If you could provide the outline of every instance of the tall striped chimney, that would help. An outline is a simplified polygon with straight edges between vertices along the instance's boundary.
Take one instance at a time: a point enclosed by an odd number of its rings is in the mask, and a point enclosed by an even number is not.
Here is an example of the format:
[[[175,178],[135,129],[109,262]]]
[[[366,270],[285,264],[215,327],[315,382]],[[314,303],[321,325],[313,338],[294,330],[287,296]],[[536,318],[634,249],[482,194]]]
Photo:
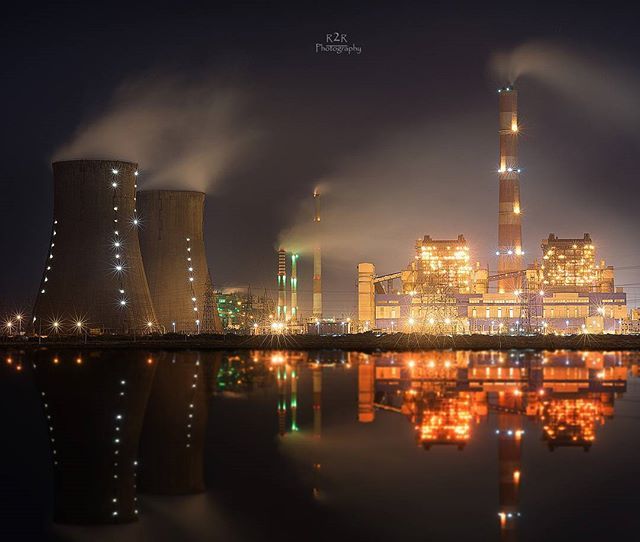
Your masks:
[[[277,321],[282,321],[286,320],[287,309],[286,304],[286,252],[282,247],[278,252],[278,270],[277,277],[278,293],[277,316]]]
[[[320,217],[320,194],[316,188],[313,197],[314,197],[315,209],[314,217],[315,229],[314,259],[313,266],[313,317],[317,319],[322,319],[322,294],[321,261]]]
[[[499,96],[499,135],[500,147],[499,176],[499,209],[498,248],[496,254],[498,258],[498,273],[503,274],[516,272],[523,269],[522,258],[522,244],[520,190],[519,177],[520,169],[518,161],[517,142],[519,128],[517,110],[517,92],[513,86],[508,86],[498,90]],[[511,292],[518,288],[521,281],[518,276],[507,276],[498,280],[498,288],[500,292]]]
[[[291,253],[291,276],[290,280],[291,294],[291,320],[294,324],[298,322],[298,311],[297,288],[297,262],[299,255],[296,253]]]

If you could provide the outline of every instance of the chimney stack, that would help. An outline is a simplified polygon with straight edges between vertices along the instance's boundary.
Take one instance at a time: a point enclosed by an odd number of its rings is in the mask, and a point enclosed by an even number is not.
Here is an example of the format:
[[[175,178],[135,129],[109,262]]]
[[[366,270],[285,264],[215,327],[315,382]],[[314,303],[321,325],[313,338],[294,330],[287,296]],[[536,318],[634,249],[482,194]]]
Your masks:
[[[278,271],[277,275],[278,293],[277,316],[277,321],[285,321],[287,312],[286,301],[286,252],[282,247],[278,252]]]
[[[499,174],[499,211],[498,246],[496,254],[498,258],[498,274],[514,273],[523,269],[522,258],[523,253],[522,248],[521,215],[519,172],[520,168],[518,162],[517,139],[519,130],[517,108],[517,92],[513,86],[508,86],[498,90],[499,96],[499,129],[500,151]],[[510,292],[516,290],[521,282],[519,276],[511,276],[498,279],[498,288],[500,292]]]
[[[322,282],[321,273],[322,275],[321,252],[320,225],[320,195],[317,189],[314,191],[315,215],[314,213],[315,233],[314,258],[313,268],[313,317],[317,319],[322,319]]]

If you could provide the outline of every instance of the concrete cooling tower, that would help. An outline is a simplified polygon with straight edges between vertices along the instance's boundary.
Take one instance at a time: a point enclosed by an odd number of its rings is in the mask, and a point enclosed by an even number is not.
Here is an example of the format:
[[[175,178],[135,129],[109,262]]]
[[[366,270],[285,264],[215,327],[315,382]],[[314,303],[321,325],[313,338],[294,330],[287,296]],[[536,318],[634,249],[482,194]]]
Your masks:
[[[33,313],[33,329],[37,334],[81,334],[93,330],[109,333],[131,333],[157,330],[155,316],[143,266],[138,237],[138,221],[136,213],[136,188],[137,164],[119,161],[89,160],[53,162],[54,192],[54,213],[50,244],[39,291]]]
[[[140,242],[151,295],[159,323],[166,332],[195,333],[212,333],[221,332],[221,326],[206,257],[203,233],[203,222],[205,193],[192,191],[151,190],[138,192],[138,202],[141,221]]]

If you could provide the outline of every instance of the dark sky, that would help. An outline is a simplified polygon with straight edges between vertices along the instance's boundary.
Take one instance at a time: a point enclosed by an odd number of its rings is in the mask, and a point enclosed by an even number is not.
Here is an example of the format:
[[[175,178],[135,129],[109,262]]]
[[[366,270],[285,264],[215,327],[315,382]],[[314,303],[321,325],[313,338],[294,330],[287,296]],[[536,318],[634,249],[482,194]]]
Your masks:
[[[450,2],[331,4],[241,2],[195,7],[186,5],[142,7],[131,4],[95,6],[70,2],[7,12],[0,22],[3,115],[0,226],[5,257],[0,284],[0,307],[29,307],[40,278],[52,218],[51,160],[75,142],[78,128],[109,120],[114,110],[129,112],[159,100],[170,123],[184,109],[196,112],[212,100],[223,109],[222,119],[205,117],[193,138],[200,144],[210,136],[215,165],[205,160],[197,175],[207,179],[206,233],[211,270],[217,287],[252,284],[253,289],[274,288],[275,248],[281,240],[304,251],[311,192],[317,184],[328,187],[324,204],[328,240],[325,252],[325,299],[329,312],[353,311],[356,263],[366,260],[376,263],[380,272],[397,271],[409,261],[415,239],[425,234],[449,238],[463,232],[472,245],[473,257],[495,269],[497,206],[497,150],[496,87],[505,82],[490,69],[492,55],[521,47],[534,52],[517,83],[520,90],[522,186],[525,249],[529,260],[539,256],[540,240],[551,232],[570,238],[590,231],[600,256],[620,268],[618,284],[628,284],[631,305],[640,304],[640,272],[638,266],[637,162],[640,127],[638,54],[640,43],[635,13],[615,4],[553,3],[551,8],[532,2],[454,4]],[[115,156],[113,144],[98,131],[88,146],[97,157],[140,160],[142,187],[201,187],[183,156],[174,156],[169,136],[143,116],[138,129],[115,139],[147,138],[141,157]],[[362,47],[361,55],[316,54],[315,47],[330,32],[347,33],[349,42]],[[303,309],[310,307],[310,259],[303,254],[300,284]],[[148,146],[162,148],[161,161],[149,162]],[[130,92],[116,94],[125,84]],[[168,86],[169,93],[153,93]]]

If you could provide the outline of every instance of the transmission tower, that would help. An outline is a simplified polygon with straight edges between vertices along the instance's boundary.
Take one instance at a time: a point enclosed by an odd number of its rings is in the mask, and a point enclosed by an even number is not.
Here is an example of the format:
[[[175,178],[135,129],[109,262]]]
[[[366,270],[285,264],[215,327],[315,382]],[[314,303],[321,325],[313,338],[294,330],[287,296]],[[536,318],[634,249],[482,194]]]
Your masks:
[[[219,316],[217,313],[217,306],[215,298],[215,294],[213,288],[210,278],[208,278],[207,281],[204,294],[204,306],[202,326],[202,333],[214,333],[219,330],[219,325],[216,324],[219,322]]]

